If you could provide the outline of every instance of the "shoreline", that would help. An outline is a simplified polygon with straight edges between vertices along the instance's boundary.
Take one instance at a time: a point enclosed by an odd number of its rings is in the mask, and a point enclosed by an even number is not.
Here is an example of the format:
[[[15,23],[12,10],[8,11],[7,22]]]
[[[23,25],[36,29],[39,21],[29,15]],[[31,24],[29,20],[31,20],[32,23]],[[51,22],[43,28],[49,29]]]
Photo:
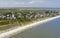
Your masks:
[[[37,24],[40,24],[53,20],[60,17],[60,14],[59,16],[53,17],[40,21],[39,21],[29,24],[26,25],[21,27],[17,27],[16,29],[12,30],[9,31],[4,33],[0,34],[0,38],[7,38],[16,34],[20,33],[25,30],[31,28],[35,26],[37,26]]]

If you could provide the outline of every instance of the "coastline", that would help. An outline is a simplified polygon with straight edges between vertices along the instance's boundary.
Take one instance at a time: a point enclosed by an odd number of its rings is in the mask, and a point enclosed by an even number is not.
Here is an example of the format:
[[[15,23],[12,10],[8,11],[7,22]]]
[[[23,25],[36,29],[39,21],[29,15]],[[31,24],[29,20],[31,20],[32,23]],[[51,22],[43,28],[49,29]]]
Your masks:
[[[60,17],[60,15],[58,16],[49,18],[45,20],[35,22],[24,26],[16,28],[16,29],[10,31],[0,34],[0,38],[7,38],[14,35],[18,33],[20,33],[26,29],[31,28],[34,26],[37,26],[37,24],[40,24],[53,20]]]

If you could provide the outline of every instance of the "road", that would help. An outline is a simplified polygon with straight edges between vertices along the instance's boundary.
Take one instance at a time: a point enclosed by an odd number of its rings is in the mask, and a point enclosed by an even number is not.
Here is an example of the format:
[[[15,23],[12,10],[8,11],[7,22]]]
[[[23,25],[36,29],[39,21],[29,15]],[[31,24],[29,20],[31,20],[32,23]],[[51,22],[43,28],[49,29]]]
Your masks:
[[[48,22],[41,24],[40,24],[37,26],[27,30],[21,33],[11,37],[9,38],[60,38],[60,18],[59,18],[52,20]]]

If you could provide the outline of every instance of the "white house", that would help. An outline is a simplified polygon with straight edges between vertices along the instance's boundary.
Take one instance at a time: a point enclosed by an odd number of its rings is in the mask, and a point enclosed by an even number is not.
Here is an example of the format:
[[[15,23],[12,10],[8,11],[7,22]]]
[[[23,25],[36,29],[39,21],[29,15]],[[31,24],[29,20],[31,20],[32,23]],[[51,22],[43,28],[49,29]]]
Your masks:
[[[9,20],[15,20],[16,18],[14,14],[10,13],[6,15],[6,19]]]

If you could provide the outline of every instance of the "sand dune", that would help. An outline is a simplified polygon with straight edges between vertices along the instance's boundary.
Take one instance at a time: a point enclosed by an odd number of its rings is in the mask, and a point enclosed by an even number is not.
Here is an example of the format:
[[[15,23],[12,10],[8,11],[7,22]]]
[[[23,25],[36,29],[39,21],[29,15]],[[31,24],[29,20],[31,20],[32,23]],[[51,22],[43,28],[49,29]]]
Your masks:
[[[47,22],[55,19],[60,17],[60,15],[55,17],[54,17],[46,19],[47,20],[38,21],[27,25],[21,26],[23,27],[18,27],[13,30],[3,33],[0,34],[0,38],[7,38],[16,34],[20,33],[25,30],[29,28],[33,28],[33,27],[38,25],[36,24],[39,24]]]

